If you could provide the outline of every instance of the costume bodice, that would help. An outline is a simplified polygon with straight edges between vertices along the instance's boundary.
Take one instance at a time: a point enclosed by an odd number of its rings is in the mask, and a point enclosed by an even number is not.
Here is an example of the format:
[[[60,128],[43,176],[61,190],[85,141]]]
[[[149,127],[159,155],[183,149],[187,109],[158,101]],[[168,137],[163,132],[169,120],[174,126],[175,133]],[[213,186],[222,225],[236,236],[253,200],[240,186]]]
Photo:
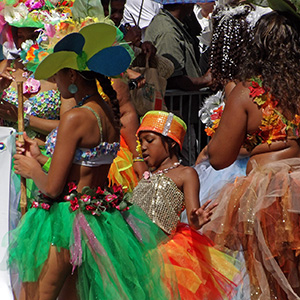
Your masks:
[[[29,114],[40,118],[54,120],[58,120],[60,115],[60,107],[61,103],[60,96],[60,92],[57,90],[47,90],[49,91],[40,92],[36,94],[31,96],[29,99],[24,102],[24,112],[26,108],[26,110]],[[17,90],[12,87],[8,87],[3,95],[3,100],[4,100],[18,107],[18,99]],[[27,134],[30,138],[35,138],[38,133],[30,128],[26,128],[25,130]],[[17,129],[17,125],[18,124],[4,120],[3,123],[6,126],[15,127],[13,128]]]
[[[119,149],[119,142],[110,143],[102,141],[102,127],[100,118],[96,112],[91,108],[87,106],[82,106],[81,108],[89,109],[94,114],[97,119],[98,124],[100,132],[100,144],[93,148],[77,148],[74,156],[73,163],[90,167],[95,167],[106,164],[111,164],[113,160],[116,156]],[[56,141],[58,128],[56,128],[47,136],[45,144],[47,153],[48,155],[52,156],[54,152]]]
[[[40,92],[34,95],[29,98],[30,108],[30,115],[36,116],[42,118],[55,120],[59,119],[60,107],[61,102],[60,101],[60,92],[57,90],[47,90],[49,91]],[[5,91],[6,92],[3,97],[4,100],[18,107],[18,98],[16,89],[12,87],[8,87]]]
[[[299,132],[300,116],[296,114],[293,120],[289,120],[282,115],[278,110],[278,105],[279,101],[274,98],[266,89],[262,87],[262,80],[259,78],[255,78],[251,80],[251,86],[249,86],[250,94],[254,101],[262,111],[262,122],[258,129],[252,133],[248,133],[243,145],[243,147],[250,151],[257,145],[266,143],[269,144],[276,141],[285,141],[289,139],[299,139]],[[218,128],[225,104],[221,102],[217,104],[215,109],[212,104],[213,109],[210,116],[208,121],[204,121],[207,125],[205,130],[208,136],[212,136]]]
[[[266,143],[269,144],[276,141],[285,141],[289,139],[299,139],[299,130],[300,116],[295,115],[294,119],[290,121],[286,118],[279,112],[277,107],[279,102],[262,86],[262,80],[259,78],[253,78],[252,81],[251,86],[249,86],[250,91],[250,95],[253,99],[253,102],[258,105],[262,112],[262,121],[257,131],[250,134],[248,132],[246,139],[244,143],[244,147],[250,150],[257,146],[257,145]]]
[[[180,215],[184,207],[184,195],[178,188],[172,179],[163,174],[153,174],[147,179],[141,179],[133,192],[132,203],[141,207],[151,220],[167,233],[170,234],[176,230],[177,225],[180,220]]]

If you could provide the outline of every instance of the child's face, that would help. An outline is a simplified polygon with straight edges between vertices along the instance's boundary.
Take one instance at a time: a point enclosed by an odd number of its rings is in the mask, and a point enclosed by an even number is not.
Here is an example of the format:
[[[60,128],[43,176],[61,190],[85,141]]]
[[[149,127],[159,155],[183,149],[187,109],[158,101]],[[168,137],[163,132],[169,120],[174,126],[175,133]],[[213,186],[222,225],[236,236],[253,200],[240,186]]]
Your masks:
[[[150,169],[151,168],[153,167],[158,168],[162,162],[163,161],[170,155],[169,153],[167,144],[163,142],[159,134],[153,133],[155,132],[146,131],[140,133],[139,136],[140,141],[144,160]]]

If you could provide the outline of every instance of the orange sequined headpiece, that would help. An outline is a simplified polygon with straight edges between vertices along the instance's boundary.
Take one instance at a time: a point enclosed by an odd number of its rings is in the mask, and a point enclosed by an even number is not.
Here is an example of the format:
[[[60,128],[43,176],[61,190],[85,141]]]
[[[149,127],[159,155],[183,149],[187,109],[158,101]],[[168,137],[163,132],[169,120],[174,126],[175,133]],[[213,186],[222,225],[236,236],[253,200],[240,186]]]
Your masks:
[[[163,111],[150,111],[145,114],[143,118],[140,126],[138,130],[137,129],[137,134],[142,131],[151,131],[156,132],[169,137],[179,144],[181,150],[182,146],[187,127],[184,121],[172,113],[170,113]]]

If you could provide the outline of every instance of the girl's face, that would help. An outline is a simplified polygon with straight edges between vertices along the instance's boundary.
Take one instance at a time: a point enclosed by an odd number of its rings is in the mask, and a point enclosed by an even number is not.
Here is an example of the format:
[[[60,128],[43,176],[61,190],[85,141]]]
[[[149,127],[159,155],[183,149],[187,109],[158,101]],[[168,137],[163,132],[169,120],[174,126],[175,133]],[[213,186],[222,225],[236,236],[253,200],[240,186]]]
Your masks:
[[[153,167],[158,168],[163,161],[168,157],[170,156],[167,143],[163,142],[160,135],[156,133],[149,131],[144,131],[139,134],[139,139],[141,144],[142,152],[144,160],[150,169],[151,168]]]
[[[35,41],[37,39],[39,32],[36,31],[36,28],[25,27],[23,28],[18,28],[16,29],[16,33],[15,42],[17,49],[21,48],[21,44],[27,40],[31,40]]]

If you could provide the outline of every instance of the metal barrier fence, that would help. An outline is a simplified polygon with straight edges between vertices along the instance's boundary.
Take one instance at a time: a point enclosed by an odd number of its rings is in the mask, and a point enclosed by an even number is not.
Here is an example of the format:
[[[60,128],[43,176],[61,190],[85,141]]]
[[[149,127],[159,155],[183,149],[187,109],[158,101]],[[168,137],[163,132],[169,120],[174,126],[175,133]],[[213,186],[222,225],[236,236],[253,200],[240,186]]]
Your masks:
[[[203,89],[198,91],[166,90],[165,99],[168,109],[173,112],[180,117],[186,122],[188,129],[185,140],[184,148],[182,152],[185,164],[189,165],[193,165],[197,156],[207,143],[208,139],[204,131],[204,126],[201,122],[198,116],[199,109],[200,109],[205,98],[212,94],[211,90],[207,89]]]

